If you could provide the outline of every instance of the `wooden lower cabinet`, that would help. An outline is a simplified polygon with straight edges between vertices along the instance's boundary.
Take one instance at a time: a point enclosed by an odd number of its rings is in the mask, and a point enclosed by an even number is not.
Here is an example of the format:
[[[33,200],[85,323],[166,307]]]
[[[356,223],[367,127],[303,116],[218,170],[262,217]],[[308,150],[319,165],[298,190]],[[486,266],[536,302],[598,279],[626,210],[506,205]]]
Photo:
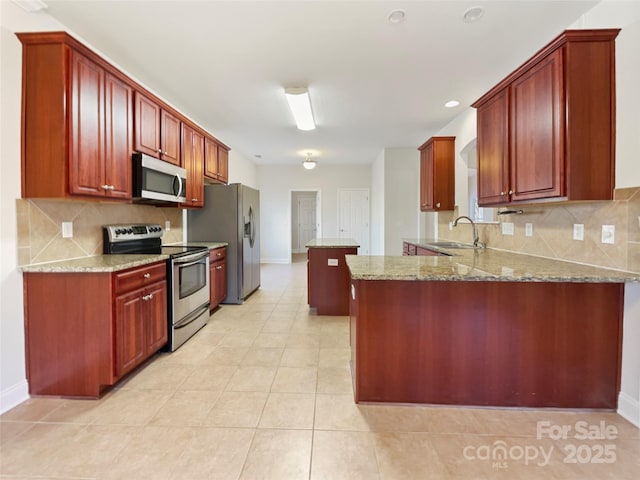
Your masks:
[[[30,394],[75,397],[97,398],[109,387],[164,346],[167,340],[167,307],[166,262],[160,262],[113,273],[45,273],[27,272],[23,274],[24,290],[27,373]]]
[[[355,299],[351,300],[350,331],[355,402],[377,402],[493,406],[615,409],[620,388],[622,319],[624,284],[605,283],[499,282],[351,280]]]
[[[210,250],[210,310],[214,310],[227,297],[227,277],[226,254],[226,247],[223,247]]]
[[[308,272],[308,302],[309,306],[316,309],[318,315],[349,315],[349,271],[345,259],[345,255],[357,255],[358,247],[336,248],[332,247],[322,248],[308,248],[308,262],[307,266]]]

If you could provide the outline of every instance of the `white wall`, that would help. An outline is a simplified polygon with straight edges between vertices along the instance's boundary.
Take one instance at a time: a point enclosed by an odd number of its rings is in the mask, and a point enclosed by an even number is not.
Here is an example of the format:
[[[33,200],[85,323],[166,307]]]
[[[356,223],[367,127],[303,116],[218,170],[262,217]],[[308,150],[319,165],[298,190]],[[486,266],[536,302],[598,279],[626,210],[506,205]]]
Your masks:
[[[24,400],[28,397],[25,363],[22,276],[17,270],[17,232],[16,199],[20,198],[20,186],[21,180],[20,165],[21,71],[21,45],[14,33],[18,31],[27,31],[60,29],[61,25],[45,14],[29,15],[11,2],[0,1],[0,197],[0,248],[3,253],[0,258],[0,412],[6,411]]]
[[[415,238],[419,236],[419,218],[420,212],[419,203],[420,159],[419,151],[415,148],[386,148],[384,152],[384,213],[384,255],[402,255],[402,238]]]
[[[371,215],[370,229],[371,235],[371,240],[370,251],[371,255],[384,255],[385,241],[385,234],[384,230],[385,224],[385,154],[383,149],[380,153],[371,166],[371,207],[370,211]]]
[[[239,152],[235,150],[231,147],[229,154],[229,183],[240,183],[248,186],[252,188],[258,188],[258,172],[256,164],[252,160],[248,159]]]
[[[291,212],[290,199],[292,190],[319,190],[321,194],[321,225],[323,238],[337,237],[338,188],[370,188],[370,166],[332,166],[319,164],[313,171],[306,170],[301,166],[258,166],[258,173],[261,208],[261,258],[264,263],[289,263],[291,258],[291,225],[290,218]]]
[[[638,158],[640,154],[640,88],[640,53],[640,2],[626,2],[605,0],[598,4],[579,19],[571,28],[618,28],[622,29],[616,40],[616,188],[635,187],[640,185],[640,168],[638,168]]]

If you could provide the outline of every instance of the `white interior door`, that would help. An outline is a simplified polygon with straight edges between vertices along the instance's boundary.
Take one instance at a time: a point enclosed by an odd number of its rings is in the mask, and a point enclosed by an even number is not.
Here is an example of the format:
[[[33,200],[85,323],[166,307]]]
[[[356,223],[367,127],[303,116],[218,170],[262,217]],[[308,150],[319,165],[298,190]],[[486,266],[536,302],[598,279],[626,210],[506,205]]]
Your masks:
[[[316,195],[314,194],[310,197],[306,196],[298,199],[298,245],[297,247],[298,251],[304,251],[305,246],[308,242],[316,237]]]
[[[355,240],[361,245],[357,253],[361,255],[369,255],[370,245],[369,193],[369,189],[340,189],[338,193],[339,197],[338,202],[338,234],[339,238],[350,238]]]

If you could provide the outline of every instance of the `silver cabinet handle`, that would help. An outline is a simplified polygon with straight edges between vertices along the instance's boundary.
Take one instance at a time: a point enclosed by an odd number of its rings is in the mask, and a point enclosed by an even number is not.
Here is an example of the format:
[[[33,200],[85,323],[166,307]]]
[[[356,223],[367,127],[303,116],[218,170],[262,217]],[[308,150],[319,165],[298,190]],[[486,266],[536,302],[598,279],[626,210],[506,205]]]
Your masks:
[[[508,194],[509,192],[509,195],[512,195],[514,193],[513,190],[509,190]]]
[[[192,202],[196,202],[199,200],[196,198],[192,198],[192,200],[191,198]]]
[[[437,202],[435,206],[437,207],[435,208],[440,208],[441,204],[440,202]]]
[[[150,273],[146,273],[142,276],[146,279],[149,279],[151,277]]]
[[[153,299],[154,296],[152,293],[148,295],[148,299],[151,300],[149,299]]]
[[[163,153],[162,149],[158,149],[157,151],[160,155],[161,154]]]
[[[507,194],[504,192],[505,191],[501,192],[500,193],[501,196],[505,196]]]
[[[216,266],[217,271],[218,270],[220,270],[224,267],[220,266]]]

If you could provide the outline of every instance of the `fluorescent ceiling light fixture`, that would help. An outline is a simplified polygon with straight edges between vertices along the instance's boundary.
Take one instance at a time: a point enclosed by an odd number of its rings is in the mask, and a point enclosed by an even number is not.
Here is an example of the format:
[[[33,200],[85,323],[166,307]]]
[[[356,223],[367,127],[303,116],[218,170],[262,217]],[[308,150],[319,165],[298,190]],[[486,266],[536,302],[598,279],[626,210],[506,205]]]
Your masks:
[[[317,162],[311,159],[311,154],[309,151],[306,155],[306,158],[304,162],[303,160],[303,167],[308,170],[314,169],[316,167],[317,163]]]
[[[35,12],[49,8],[44,1],[40,0],[11,0],[16,4],[28,12]]]
[[[455,100],[451,100],[445,103],[445,105],[446,108],[452,108],[457,107],[460,103],[459,101]]]
[[[315,129],[315,124],[312,111],[308,89],[301,87],[297,87],[295,88],[285,88],[285,95],[297,125],[298,129],[307,131]]]

